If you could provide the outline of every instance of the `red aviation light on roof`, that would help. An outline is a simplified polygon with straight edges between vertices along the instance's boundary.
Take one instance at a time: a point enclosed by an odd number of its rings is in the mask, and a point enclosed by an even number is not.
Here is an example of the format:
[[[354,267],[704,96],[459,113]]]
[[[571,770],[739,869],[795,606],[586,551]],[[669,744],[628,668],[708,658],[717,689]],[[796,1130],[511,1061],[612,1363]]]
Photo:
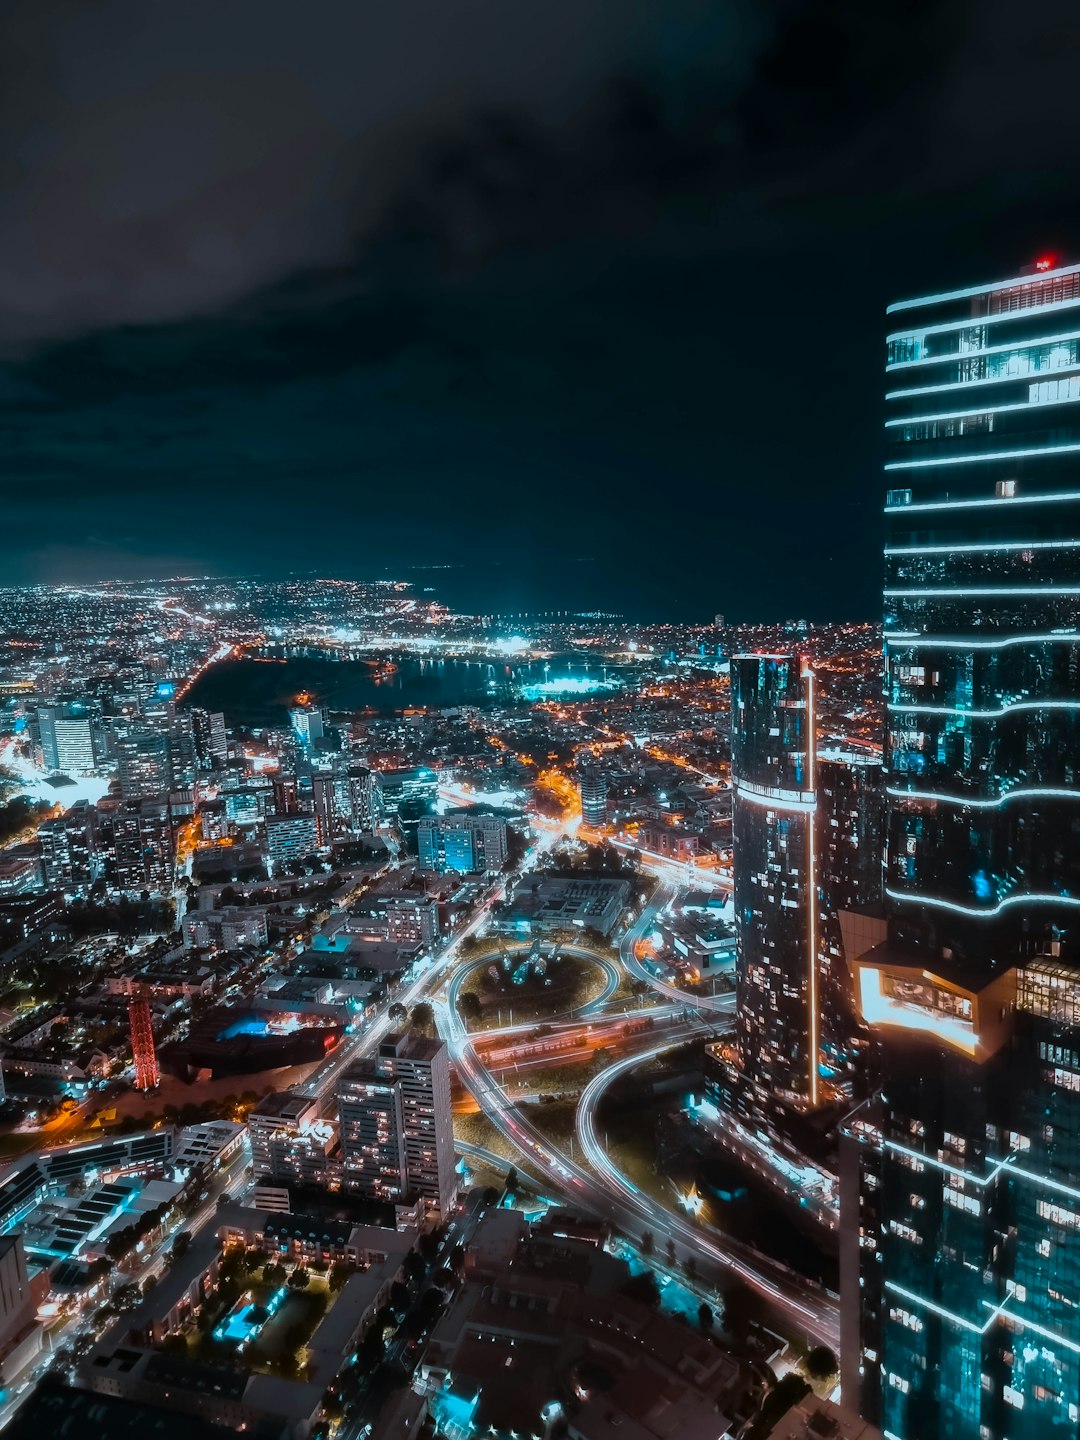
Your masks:
[[[1037,259],[1035,263],[1035,270],[1038,272],[1043,272],[1051,270],[1054,265],[1054,257],[1050,256],[1044,256]]]

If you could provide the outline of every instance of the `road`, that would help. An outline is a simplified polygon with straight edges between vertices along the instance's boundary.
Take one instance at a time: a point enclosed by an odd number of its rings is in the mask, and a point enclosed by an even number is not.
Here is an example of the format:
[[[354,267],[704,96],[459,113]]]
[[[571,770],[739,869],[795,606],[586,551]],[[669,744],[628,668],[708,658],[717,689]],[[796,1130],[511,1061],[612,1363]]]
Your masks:
[[[639,917],[626,931],[620,941],[620,959],[626,971],[633,977],[646,983],[659,993],[669,998],[678,1000],[685,1005],[692,1005],[700,1010],[729,1014],[734,1013],[736,1002],[734,993],[717,996],[701,996],[663,980],[638,959],[635,952],[637,946],[653,929],[658,916],[674,897],[676,892],[666,884],[656,892],[653,899],[642,911]]]
[[[604,972],[604,987],[595,999],[580,1007],[576,1012],[579,1017],[593,1015],[605,1008],[619,988],[623,975],[612,961],[585,948],[572,945],[564,945],[559,948],[562,954],[589,961]],[[451,977],[447,989],[447,1001],[456,1009],[459,995],[464,981],[477,970],[500,963],[501,955],[494,951],[459,967]],[[517,1026],[502,1027],[499,1033],[519,1033],[535,1028],[548,1020],[535,1019]],[[511,945],[506,948],[508,953],[528,953],[532,945]],[[484,1031],[482,1035],[493,1034],[493,1031]]]
[[[821,1342],[835,1348],[839,1343],[839,1312],[834,1298],[778,1262],[679,1216],[643,1191],[616,1166],[599,1138],[596,1123],[597,1108],[608,1088],[627,1073],[684,1041],[665,1038],[646,1050],[613,1062],[587,1085],[580,1098],[577,1115],[577,1131],[580,1147],[596,1174],[637,1213],[639,1230],[642,1221],[666,1244],[668,1238],[695,1254],[739,1277],[770,1302],[773,1307]]]
[[[511,1100],[479,1060],[461,1018],[445,999],[436,1002],[437,1019],[462,1085],[471,1092],[488,1120],[548,1182],[552,1189],[595,1214],[609,1219],[626,1234],[635,1238],[647,1227],[663,1246],[669,1240],[694,1258],[702,1277],[737,1275],[768,1300],[787,1320],[818,1341],[836,1347],[840,1326],[835,1303],[779,1264],[691,1224],[637,1188],[613,1165],[595,1134],[595,1106],[614,1079],[706,1029],[704,1018],[695,1014],[677,1037],[669,1036],[612,1064],[585,1089],[579,1110],[578,1133],[593,1169],[586,1168],[559,1151]]]

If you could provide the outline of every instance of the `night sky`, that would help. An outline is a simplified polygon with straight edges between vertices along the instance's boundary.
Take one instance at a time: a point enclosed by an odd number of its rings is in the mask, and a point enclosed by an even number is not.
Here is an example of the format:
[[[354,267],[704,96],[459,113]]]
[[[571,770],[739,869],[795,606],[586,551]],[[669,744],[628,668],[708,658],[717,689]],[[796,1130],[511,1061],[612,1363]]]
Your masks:
[[[614,608],[640,618],[862,618],[878,614],[883,310],[891,298],[1002,277],[1045,252],[1080,260],[1080,14],[1072,0],[1022,7],[1013,0],[769,0],[304,0],[8,0],[0,12],[0,574],[3,583],[283,572],[409,577],[468,609]]]

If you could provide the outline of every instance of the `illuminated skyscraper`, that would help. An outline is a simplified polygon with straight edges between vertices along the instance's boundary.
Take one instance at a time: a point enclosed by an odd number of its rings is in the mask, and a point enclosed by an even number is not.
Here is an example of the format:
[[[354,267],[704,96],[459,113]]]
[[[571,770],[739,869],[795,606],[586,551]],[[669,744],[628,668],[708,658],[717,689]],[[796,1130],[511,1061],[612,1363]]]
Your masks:
[[[797,656],[742,655],[732,661],[732,735],[734,903],[737,944],[738,1050],[743,1086],[752,1104],[761,1111],[775,1100],[801,1107],[819,1103],[819,1019],[817,973],[817,898],[815,852],[814,676],[807,661]]]
[[[137,988],[132,991],[129,1003],[129,1017],[135,1076],[135,1088],[144,1092],[157,1088],[160,1079],[152,1027],[152,1015],[149,996],[144,990]]]
[[[1025,1440],[1080,1434],[1080,874],[1080,268],[1039,266],[1029,275],[890,306],[885,601],[888,820],[885,883],[889,935],[856,961],[857,998],[875,1037],[881,1096],[848,1126],[861,1164],[847,1168],[843,1194],[845,1397],[861,1388],[861,1408],[894,1440]]]
[[[607,822],[607,805],[609,786],[607,775],[595,765],[585,765],[580,769],[578,779],[582,811],[582,820],[585,825],[595,828],[603,827]]]

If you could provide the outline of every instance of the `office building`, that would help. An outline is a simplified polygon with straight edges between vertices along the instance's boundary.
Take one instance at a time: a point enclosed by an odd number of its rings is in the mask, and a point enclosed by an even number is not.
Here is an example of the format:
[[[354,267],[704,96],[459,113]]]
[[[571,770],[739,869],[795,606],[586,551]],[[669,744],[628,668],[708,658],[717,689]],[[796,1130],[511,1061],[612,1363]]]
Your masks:
[[[1080,265],[898,303],[890,308],[887,365],[886,644],[887,934],[855,959],[857,999],[874,1038],[881,1094],[852,1120],[842,1181],[844,1393],[893,1440],[1023,1440],[1080,1434],[1080,1067],[1080,623]]]
[[[446,1043],[409,1033],[390,1035],[380,1043],[373,1066],[352,1068],[346,1075],[338,1092],[345,1182],[358,1191],[379,1198],[389,1198],[404,1167],[399,1194],[417,1194],[446,1218],[456,1195],[456,1170],[452,1124],[449,1062]]]
[[[749,1105],[762,1110],[775,1099],[798,1108],[819,1103],[818,903],[815,850],[814,676],[806,660],[792,655],[741,655],[731,661],[734,903],[737,948],[738,1056],[743,1096]]]
[[[583,824],[595,828],[604,826],[608,820],[607,807],[609,784],[606,774],[595,765],[585,765],[579,769],[578,780]]]
[[[418,828],[418,853],[420,868],[441,872],[449,871],[466,874],[496,872],[505,865],[508,853],[506,822],[497,815],[473,816],[428,817],[420,821]]]
[[[112,830],[117,885],[123,890],[162,892],[170,887],[174,873],[175,841],[168,802],[162,799],[125,800],[114,814]]]
[[[40,706],[37,712],[37,724],[43,763],[46,769],[75,774],[93,773],[98,763],[98,748],[93,717],[82,704],[69,704],[61,706]]]
[[[885,805],[884,775],[881,760],[857,751],[833,749],[817,754],[817,803],[818,961],[822,1064],[832,1087],[860,1097],[866,1094],[868,1037],[865,1027],[859,1024],[844,944],[843,913],[881,916]]]
[[[314,815],[297,814],[268,816],[265,825],[267,859],[275,869],[294,860],[302,860],[318,850],[318,834]]]
[[[438,781],[436,773],[427,767],[411,767],[373,771],[373,810],[378,819],[399,819],[414,823],[422,816],[431,813],[438,795]]]
[[[296,743],[304,754],[309,755],[315,747],[317,741],[323,739],[325,718],[321,708],[311,705],[299,705],[289,710],[290,718]]]
[[[144,726],[136,726],[117,739],[117,754],[121,794],[126,799],[152,798],[168,794],[172,786],[172,772],[169,734],[164,731]]]

